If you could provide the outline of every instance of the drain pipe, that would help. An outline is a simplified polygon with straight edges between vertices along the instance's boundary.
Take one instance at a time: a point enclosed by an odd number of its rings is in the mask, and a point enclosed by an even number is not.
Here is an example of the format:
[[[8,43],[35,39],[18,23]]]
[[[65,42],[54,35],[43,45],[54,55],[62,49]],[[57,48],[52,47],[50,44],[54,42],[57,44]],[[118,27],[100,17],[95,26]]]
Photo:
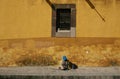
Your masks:
[[[92,9],[94,9],[103,21],[105,22],[105,20],[102,16],[97,10],[93,4],[91,4],[93,3],[89,1],[91,0],[86,0],[86,1]]]
[[[46,0],[46,1],[53,10],[56,10],[55,6],[50,0]]]

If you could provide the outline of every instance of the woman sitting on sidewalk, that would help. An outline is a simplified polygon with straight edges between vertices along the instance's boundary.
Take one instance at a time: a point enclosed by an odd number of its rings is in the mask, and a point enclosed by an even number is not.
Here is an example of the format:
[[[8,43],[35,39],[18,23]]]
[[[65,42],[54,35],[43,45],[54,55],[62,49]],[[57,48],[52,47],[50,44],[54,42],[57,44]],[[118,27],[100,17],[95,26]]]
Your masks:
[[[68,60],[66,56],[63,56],[62,58],[61,67],[59,67],[59,69],[64,70],[77,69],[79,67],[77,65],[72,63]]]

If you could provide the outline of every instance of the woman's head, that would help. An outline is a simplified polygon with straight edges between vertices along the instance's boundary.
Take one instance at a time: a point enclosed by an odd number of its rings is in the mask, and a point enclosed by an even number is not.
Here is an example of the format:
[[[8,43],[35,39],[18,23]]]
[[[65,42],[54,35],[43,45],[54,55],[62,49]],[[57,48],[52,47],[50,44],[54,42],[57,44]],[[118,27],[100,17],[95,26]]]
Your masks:
[[[63,56],[63,60],[66,61],[67,59],[67,57],[65,56]]]

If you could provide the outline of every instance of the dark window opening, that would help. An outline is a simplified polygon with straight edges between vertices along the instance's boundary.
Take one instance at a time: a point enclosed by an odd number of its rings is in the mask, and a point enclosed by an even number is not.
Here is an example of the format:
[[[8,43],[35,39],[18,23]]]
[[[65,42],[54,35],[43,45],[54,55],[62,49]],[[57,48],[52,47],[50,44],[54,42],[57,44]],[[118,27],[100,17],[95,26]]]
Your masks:
[[[71,22],[71,9],[57,9],[56,16],[56,32],[59,30],[70,30]]]
[[[74,4],[54,4],[56,9],[54,10],[53,8],[52,13],[52,37],[75,37],[76,35],[76,5]]]

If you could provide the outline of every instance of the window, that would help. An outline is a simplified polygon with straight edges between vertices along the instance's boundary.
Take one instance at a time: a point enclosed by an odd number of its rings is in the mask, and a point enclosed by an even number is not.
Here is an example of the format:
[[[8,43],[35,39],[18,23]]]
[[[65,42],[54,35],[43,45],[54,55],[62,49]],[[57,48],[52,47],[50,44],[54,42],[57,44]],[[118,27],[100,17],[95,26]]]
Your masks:
[[[56,9],[57,10],[53,10],[52,13],[52,37],[75,37],[76,29],[76,9],[75,4],[57,4],[55,5]]]
[[[66,31],[64,30],[70,31],[71,21],[71,10],[69,9],[57,9],[57,11],[56,18],[57,16],[56,21],[56,32],[63,31],[61,30]]]

